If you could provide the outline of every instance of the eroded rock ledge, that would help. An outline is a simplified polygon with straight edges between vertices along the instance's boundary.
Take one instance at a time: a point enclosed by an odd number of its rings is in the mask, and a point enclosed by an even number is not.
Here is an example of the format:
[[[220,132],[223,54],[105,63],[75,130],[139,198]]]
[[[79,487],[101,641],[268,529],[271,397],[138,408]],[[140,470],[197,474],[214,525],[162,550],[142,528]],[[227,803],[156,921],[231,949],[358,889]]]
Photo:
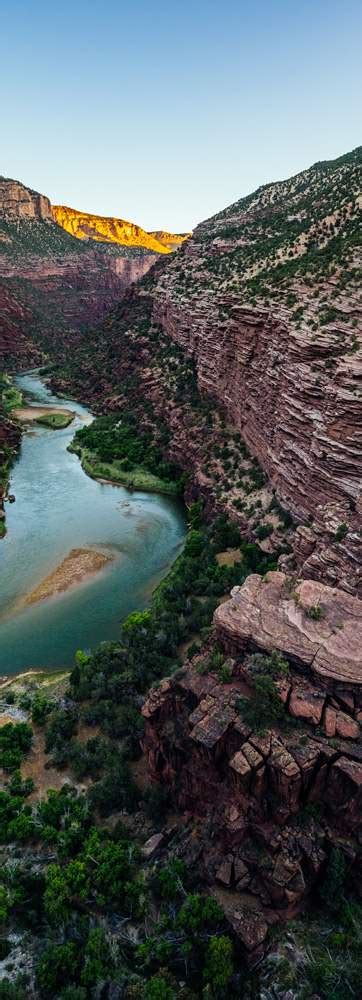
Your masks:
[[[322,876],[331,845],[342,849],[358,890],[358,858],[362,796],[362,749],[360,744],[362,603],[348,595],[306,580],[291,595],[284,573],[269,573],[265,579],[253,574],[215,613],[216,637],[225,654],[229,680],[225,684],[213,671],[205,672],[205,649],[186,664],[184,669],[152,691],[143,707],[145,730],[143,743],[152,779],[167,785],[191,832],[185,839],[184,856],[197,861],[205,881],[218,898],[233,929],[239,936],[251,965],[264,951],[269,926],[277,920],[291,919],[306,906],[307,899]],[[251,670],[252,652],[278,650],[290,663],[286,675],[276,680],[276,688],[285,708],[284,720],[257,732],[246,720],[245,701],[254,697],[255,676]],[[215,642],[215,635],[209,644],[209,655]],[[317,619],[308,617],[313,607]]]
[[[267,651],[276,649],[284,653],[298,665],[306,667],[330,686],[336,683],[349,686],[362,685],[362,601],[337,588],[332,588],[312,580],[305,580],[298,584],[291,594],[288,578],[282,572],[272,572],[263,578],[255,574],[248,577],[243,586],[234,588],[230,600],[216,609],[214,622],[225,641],[241,650],[253,645]]]

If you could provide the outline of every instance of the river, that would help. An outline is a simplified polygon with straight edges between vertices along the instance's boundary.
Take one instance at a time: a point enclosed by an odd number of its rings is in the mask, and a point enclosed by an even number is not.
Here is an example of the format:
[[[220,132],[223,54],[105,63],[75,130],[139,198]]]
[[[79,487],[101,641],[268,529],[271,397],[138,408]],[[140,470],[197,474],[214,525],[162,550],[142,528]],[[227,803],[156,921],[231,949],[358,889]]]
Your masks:
[[[157,583],[165,574],[181,548],[185,533],[185,519],[182,504],[175,499],[97,482],[85,474],[77,457],[66,449],[78,427],[92,420],[90,412],[79,403],[53,395],[37,372],[18,375],[14,381],[26,396],[27,405],[62,406],[76,412],[75,420],[65,429],[55,431],[34,423],[24,432],[20,454],[12,470],[10,492],[16,495],[16,503],[6,505],[7,535],[0,542],[0,674],[11,674],[24,669],[70,667],[77,648],[92,650],[102,641],[118,638],[121,619],[133,610],[146,606]],[[56,567],[72,549],[80,547],[94,548],[112,556],[113,560],[95,576],[63,594],[19,610],[19,601]]]

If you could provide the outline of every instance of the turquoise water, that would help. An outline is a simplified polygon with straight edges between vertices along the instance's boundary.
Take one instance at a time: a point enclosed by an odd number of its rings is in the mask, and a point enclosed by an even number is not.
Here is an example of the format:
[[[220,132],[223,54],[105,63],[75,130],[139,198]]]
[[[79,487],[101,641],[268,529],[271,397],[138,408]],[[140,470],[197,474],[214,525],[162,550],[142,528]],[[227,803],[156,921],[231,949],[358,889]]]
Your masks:
[[[67,429],[55,431],[34,424],[24,433],[20,455],[13,468],[10,490],[16,497],[15,504],[6,504],[7,535],[0,543],[0,674],[11,674],[22,669],[64,667],[72,665],[76,648],[92,649],[102,641],[117,638],[121,619],[131,611],[147,605],[153,588],[165,573],[180,550],[185,532],[185,521],[183,507],[177,500],[96,482],[84,473],[77,457],[66,450],[76,429],[92,419],[88,410],[76,402],[54,396],[35,372],[16,377],[16,383],[35,405],[62,405],[76,412],[76,418]],[[72,549],[80,547],[95,548],[114,557],[113,562],[91,579],[64,594],[24,609],[17,608],[19,601],[59,564]]]

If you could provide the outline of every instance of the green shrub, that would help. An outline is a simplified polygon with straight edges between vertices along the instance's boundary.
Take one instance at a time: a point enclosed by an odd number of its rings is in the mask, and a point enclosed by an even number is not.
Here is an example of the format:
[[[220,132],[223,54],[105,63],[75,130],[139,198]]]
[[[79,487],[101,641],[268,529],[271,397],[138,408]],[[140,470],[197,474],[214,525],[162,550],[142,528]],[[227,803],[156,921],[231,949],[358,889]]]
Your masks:
[[[335,912],[339,911],[344,900],[344,893],[346,877],[346,864],[344,856],[342,852],[339,848],[332,848],[327,863],[322,883],[320,889],[320,894],[321,898],[328,909]]]

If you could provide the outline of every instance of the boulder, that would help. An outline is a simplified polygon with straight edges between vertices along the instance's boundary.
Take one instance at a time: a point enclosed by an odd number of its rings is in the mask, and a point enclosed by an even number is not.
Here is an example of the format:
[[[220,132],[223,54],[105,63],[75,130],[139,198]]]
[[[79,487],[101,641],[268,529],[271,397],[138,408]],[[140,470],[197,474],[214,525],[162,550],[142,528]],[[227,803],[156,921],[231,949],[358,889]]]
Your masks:
[[[313,725],[317,725],[320,723],[325,701],[325,695],[317,689],[306,683],[300,682],[293,685],[289,703],[289,713],[296,718],[303,719],[307,722]]]
[[[164,835],[161,833],[156,833],[149,838],[145,843],[142,848],[142,853],[143,857],[147,860],[154,856],[158,849],[163,844],[164,840]]]
[[[233,866],[231,861],[226,859],[220,865],[216,872],[216,879],[224,885],[229,886],[231,885],[232,879]]]
[[[336,732],[339,737],[346,739],[351,739],[353,740],[358,739],[360,730],[359,724],[348,715],[342,711],[338,711],[336,715]]]

